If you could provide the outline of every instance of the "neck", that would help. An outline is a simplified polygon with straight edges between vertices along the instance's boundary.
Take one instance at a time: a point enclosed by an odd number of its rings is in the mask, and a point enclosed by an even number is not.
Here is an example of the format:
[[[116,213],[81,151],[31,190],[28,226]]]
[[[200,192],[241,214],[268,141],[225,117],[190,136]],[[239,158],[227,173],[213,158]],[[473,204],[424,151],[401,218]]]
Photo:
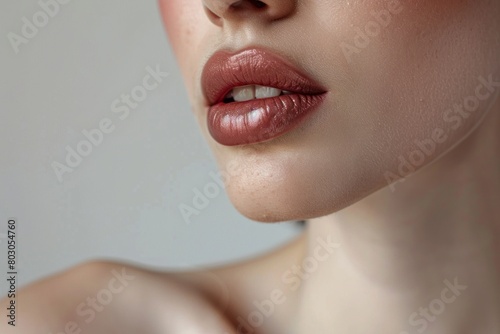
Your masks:
[[[310,221],[308,227],[309,256],[313,256],[317,238],[329,238],[340,244],[331,257],[324,261],[305,283],[301,314],[307,316],[308,309],[323,312],[331,322],[316,325],[351,333],[423,333],[459,333],[463,332],[486,333],[500,332],[500,186],[500,98],[476,131],[446,155],[434,163],[423,168],[402,182],[383,189],[347,208],[331,215]],[[322,332],[319,326],[317,332]]]

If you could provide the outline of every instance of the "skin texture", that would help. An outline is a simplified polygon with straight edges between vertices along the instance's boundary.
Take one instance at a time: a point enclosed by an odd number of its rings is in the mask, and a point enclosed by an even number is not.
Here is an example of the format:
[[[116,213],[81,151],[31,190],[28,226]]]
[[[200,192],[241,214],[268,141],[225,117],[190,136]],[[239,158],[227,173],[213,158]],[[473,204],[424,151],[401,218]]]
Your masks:
[[[183,76],[193,112],[223,171],[230,162],[246,167],[226,181],[228,196],[242,214],[261,222],[308,219],[306,231],[289,245],[253,260],[217,268],[181,273],[154,272],[137,266],[103,262],[89,263],[22,289],[25,323],[15,330],[0,323],[1,333],[38,333],[40,328],[61,331],[75,306],[106,285],[112,269],[125,266],[138,277],[108,308],[109,314],[121,314],[126,321],[113,323],[115,332],[132,333],[136,327],[154,333],[342,333],[407,334],[500,333],[500,98],[500,0],[388,1],[313,1],[265,0],[266,7],[258,8],[253,1],[209,0],[201,1],[159,0],[160,10]],[[329,90],[325,104],[299,128],[271,141],[249,146],[227,147],[219,145],[209,136],[206,126],[207,103],[201,92],[200,78],[205,62],[219,49],[235,51],[251,46],[262,46],[286,58]],[[356,34],[373,28],[374,14],[386,9],[392,20],[363,40]],[[94,321],[93,333],[108,333],[101,321]],[[253,324],[243,329],[242,320]]]

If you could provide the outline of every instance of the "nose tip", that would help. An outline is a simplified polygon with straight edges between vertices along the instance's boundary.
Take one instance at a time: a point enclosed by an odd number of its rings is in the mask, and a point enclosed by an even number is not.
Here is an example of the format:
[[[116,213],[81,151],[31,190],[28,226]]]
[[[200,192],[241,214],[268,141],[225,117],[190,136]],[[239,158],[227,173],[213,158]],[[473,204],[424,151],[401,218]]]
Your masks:
[[[274,21],[279,20],[291,15],[296,9],[296,0],[212,0],[203,0],[203,4],[208,17],[215,25],[222,26],[226,21],[239,20],[253,16],[257,16],[265,19],[269,21]]]

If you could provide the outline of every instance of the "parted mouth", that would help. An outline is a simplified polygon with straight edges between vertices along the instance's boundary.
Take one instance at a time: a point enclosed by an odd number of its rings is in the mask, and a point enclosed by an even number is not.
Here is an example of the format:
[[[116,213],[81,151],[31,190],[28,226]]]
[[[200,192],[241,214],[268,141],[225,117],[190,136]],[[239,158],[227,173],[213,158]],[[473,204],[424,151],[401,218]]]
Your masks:
[[[293,94],[314,95],[325,93],[327,91],[291,64],[277,55],[262,49],[252,48],[233,54],[225,51],[221,51],[213,55],[204,67],[202,78],[202,89],[209,106],[222,103],[244,102],[256,99],[264,99]]]
[[[327,91],[292,64],[279,56],[263,49],[251,48],[234,54],[224,51],[217,52],[205,65],[202,75],[202,89],[208,106],[207,115],[207,127],[212,137],[220,144],[227,146],[247,145],[270,140],[293,130],[324,102]]]
[[[273,87],[264,86],[256,85],[249,85],[247,86],[241,86],[233,88],[223,99],[223,103],[242,102],[248,101],[256,99],[263,99],[276,97],[284,95],[288,95],[293,94],[292,92]]]

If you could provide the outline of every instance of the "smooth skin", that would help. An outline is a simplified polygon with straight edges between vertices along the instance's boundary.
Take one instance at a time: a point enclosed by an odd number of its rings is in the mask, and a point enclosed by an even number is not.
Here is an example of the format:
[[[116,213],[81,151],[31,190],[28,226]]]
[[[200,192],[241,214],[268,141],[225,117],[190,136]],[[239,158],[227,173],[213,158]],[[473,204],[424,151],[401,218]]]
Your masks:
[[[226,189],[236,209],[251,219],[264,222],[307,219],[307,230],[291,244],[253,260],[232,265],[186,273],[164,273],[116,263],[100,262],[88,263],[24,288],[19,297],[19,327],[12,328],[0,323],[1,333],[62,332],[69,320],[81,321],[73,312],[83,300],[105,288],[113,269],[127,268],[136,278],[87,328],[90,333],[108,333],[106,322],[118,333],[236,333],[240,325],[240,333],[411,334],[500,333],[500,0],[305,1],[282,0],[244,1],[220,0],[160,0],[160,9],[188,91],[193,112],[222,169],[235,162],[245,169],[227,180]],[[329,90],[325,104],[299,128],[274,140],[254,145],[226,147],[217,144],[208,134],[206,126],[207,103],[202,94],[200,78],[204,63],[219,49],[236,50],[258,45],[286,57]],[[373,25],[382,9],[392,16],[378,31]],[[368,41],[357,35],[372,28]]]

